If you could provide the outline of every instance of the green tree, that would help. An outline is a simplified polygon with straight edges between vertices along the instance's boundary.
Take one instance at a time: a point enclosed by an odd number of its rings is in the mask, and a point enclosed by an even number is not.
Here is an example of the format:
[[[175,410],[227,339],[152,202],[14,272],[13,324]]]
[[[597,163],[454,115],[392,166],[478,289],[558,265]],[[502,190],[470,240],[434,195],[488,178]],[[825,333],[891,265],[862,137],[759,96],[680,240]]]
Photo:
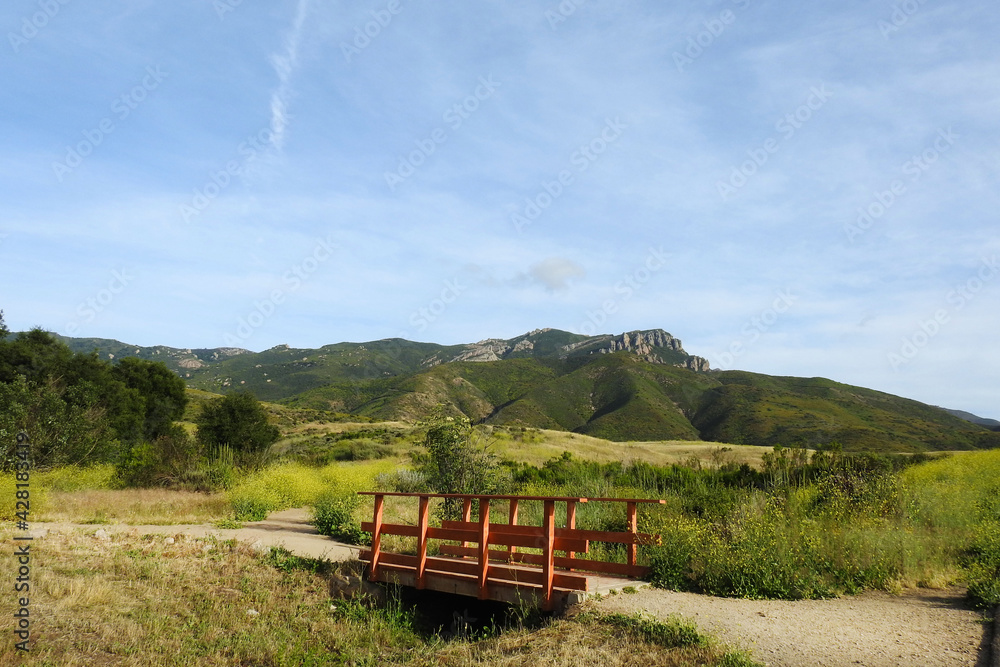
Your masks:
[[[64,399],[65,391],[54,383],[38,384],[29,382],[21,375],[10,382],[0,382],[0,469],[11,470],[16,461],[14,455],[16,433],[23,431],[31,436],[33,465],[42,468],[73,464],[84,465],[97,461],[111,461],[117,454],[121,446],[114,432],[99,406],[80,406]]]
[[[0,341],[3,341],[8,336],[10,332],[5,323],[4,318],[4,314],[2,310],[0,310]]]
[[[246,461],[260,460],[266,449],[279,438],[279,429],[269,423],[267,413],[257,399],[250,393],[245,391],[230,394],[220,399],[205,404],[197,420],[198,438],[204,445],[215,446],[228,446]]]
[[[501,472],[499,459],[488,451],[488,445],[465,417],[444,417],[437,413],[428,423],[428,429],[423,443],[428,453],[418,460],[418,469],[437,493],[458,494],[498,494],[505,488],[505,479]],[[460,517],[460,504],[454,499],[447,499],[442,514],[449,519]]]
[[[152,440],[170,433],[174,421],[180,419],[187,404],[184,381],[161,362],[154,362],[133,358],[124,358],[112,369],[112,376],[124,383],[126,387],[137,390],[144,400],[143,435],[145,439]]]
[[[171,435],[171,442],[180,441],[172,429],[173,420],[181,416],[185,404],[184,383],[163,364],[126,358],[116,368],[95,353],[75,354],[60,339],[36,327],[13,338],[0,336],[0,437],[21,430],[27,431],[35,443],[35,465],[52,466],[68,463],[85,464],[117,460],[137,446]]]
[[[39,328],[35,328],[26,333],[20,334],[12,340],[0,341],[0,382],[12,382],[19,376],[24,376],[28,381],[41,384],[50,379],[62,377],[74,356],[67,346],[50,334]]]

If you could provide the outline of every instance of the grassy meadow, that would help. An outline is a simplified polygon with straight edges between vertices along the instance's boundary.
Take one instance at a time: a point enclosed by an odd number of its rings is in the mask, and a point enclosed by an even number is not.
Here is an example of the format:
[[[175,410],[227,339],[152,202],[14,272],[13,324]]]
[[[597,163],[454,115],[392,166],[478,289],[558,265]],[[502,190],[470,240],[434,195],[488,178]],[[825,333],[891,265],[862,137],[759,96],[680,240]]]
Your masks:
[[[657,665],[713,665],[735,667],[754,664],[742,654],[727,651],[682,618],[663,622],[636,617],[585,613],[575,617],[546,621],[525,612],[498,617],[494,626],[470,628],[446,618],[442,626],[396,595],[384,607],[370,607],[356,601],[331,600],[327,581],[334,566],[328,562],[297,558],[279,549],[263,554],[235,542],[154,535],[119,534],[101,540],[88,530],[53,534],[32,544],[33,570],[31,598],[32,630],[30,655],[17,655],[13,642],[0,643],[0,663],[34,665],[256,665],[261,666],[308,665],[405,666],[534,665],[540,660],[559,667],[631,665],[640,660]],[[0,569],[16,572],[17,562],[10,549],[0,555]],[[13,596],[1,596],[0,612],[9,618],[15,610]],[[11,539],[11,529],[4,529],[3,539]]]
[[[312,506],[329,534],[363,543],[359,525],[372,510],[354,494],[360,490],[417,490],[421,483],[412,459],[422,452],[420,429],[401,423],[314,422],[286,416],[272,462],[260,469],[221,476],[217,489],[198,492],[181,488],[122,488],[112,465],[33,472],[30,521],[92,523],[94,529],[52,534],[33,543],[32,638],[38,648],[25,664],[161,664],[528,665],[543,661],[558,665],[664,664],[745,665],[747,656],[728,653],[681,619],[664,624],[636,617],[602,617],[590,612],[570,618],[539,620],[523,614],[503,627],[458,634],[435,631],[419,611],[398,601],[383,609],[330,599],[326,583],[333,565],[289,556],[277,550],[265,555],[231,542],[117,534],[104,541],[93,536],[100,524],[174,524],[254,521],[284,508]],[[1000,602],[1000,450],[950,454],[940,458],[843,454],[838,451],[777,450],[710,443],[613,443],[571,433],[498,428],[482,434],[481,444],[505,462],[499,469],[506,491],[520,494],[662,498],[667,503],[640,509],[640,530],[661,536],[656,544],[641,546],[640,555],[659,587],[726,596],[793,599],[836,596],[871,589],[898,591],[910,587],[968,586],[970,600],[984,606]],[[624,504],[590,503],[578,507],[578,527],[611,530],[624,528]],[[387,501],[386,520],[413,524],[416,502],[404,498]],[[620,546],[592,543],[592,557],[624,560]],[[521,505],[521,523],[540,522],[541,503]],[[405,551],[413,547],[406,538],[389,538],[385,547]],[[4,513],[4,539],[13,535],[13,506]],[[0,488],[13,498],[15,479],[2,474]],[[0,556],[0,567],[17,571],[11,550]],[[0,613],[13,613],[14,596],[1,596]],[[14,661],[12,645],[0,646],[0,663]],[[505,520],[504,503],[496,503],[493,520]]]

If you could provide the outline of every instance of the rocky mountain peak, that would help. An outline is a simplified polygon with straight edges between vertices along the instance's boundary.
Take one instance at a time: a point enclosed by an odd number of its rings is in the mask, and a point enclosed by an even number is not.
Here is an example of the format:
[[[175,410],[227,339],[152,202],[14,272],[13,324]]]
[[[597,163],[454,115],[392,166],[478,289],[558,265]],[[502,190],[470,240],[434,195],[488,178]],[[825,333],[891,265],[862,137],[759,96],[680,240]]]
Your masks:
[[[654,354],[654,348],[664,348],[683,352],[681,341],[670,334],[660,329],[655,330],[626,332],[612,339],[607,348],[602,348],[602,352],[628,351],[643,356]]]
[[[626,351],[648,362],[666,364],[670,363],[697,371],[709,371],[709,363],[705,359],[688,355],[683,349],[681,341],[662,329],[632,331],[619,334],[588,337],[561,346],[555,353],[562,358],[581,355],[604,354]],[[538,351],[536,347],[539,343],[539,336],[553,331],[552,329],[538,329],[509,340],[499,339],[486,339],[473,344],[465,345],[461,351],[447,360],[453,362],[490,362],[503,360],[515,355],[522,356],[526,353],[530,356],[552,354]],[[445,361],[435,356],[433,363]]]
[[[661,356],[663,349],[686,355],[681,341],[662,329],[626,332],[616,336],[609,336],[607,341],[597,351],[604,354],[626,351],[636,355],[645,361],[653,363],[669,363]],[[673,364],[697,371],[708,371],[710,367],[709,362],[704,358],[687,355],[683,362]]]

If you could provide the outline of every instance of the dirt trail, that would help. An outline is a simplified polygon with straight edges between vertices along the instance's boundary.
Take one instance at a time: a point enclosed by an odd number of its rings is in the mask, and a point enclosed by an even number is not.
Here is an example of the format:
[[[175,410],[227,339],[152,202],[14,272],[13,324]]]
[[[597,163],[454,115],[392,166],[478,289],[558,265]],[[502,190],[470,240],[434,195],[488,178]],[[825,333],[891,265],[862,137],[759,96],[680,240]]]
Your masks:
[[[771,667],[785,666],[950,667],[988,667],[992,633],[982,614],[967,607],[962,589],[909,591],[900,596],[877,592],[829,600],[782,601],[729,599],[645,588],[634,594],[620,594],[605,598],[596,604],[601,611],[633,613],[640,610],[663,618],[676,613],[694,620],[701,629],[713,634],[726,644],[750,650],[756,659]],[[280,545],[297,555],[341,561],[356,557],[360,547],[347,545],[316,533],[304,508],[273,513],[266,521],[245,523],[241,529],[220,529],[208,524],[144,526],[54,523],[34,524],[36,535],[80,529],[92,531],[154,533],[175,536],[203,537],[210,535],[268,547]]]
[[[750,650],[755,659],[769,666],[813,666],[836,667],[862,664],[868,667],[987,667],[989,651],[988,644],[992,635],[982,614],[968,607],[961,589],[908,591],[899,597],[879,592],[826,600],[781,601],[720,598],[646,588],[633,595],[620,594],[598,602],[599,610],[631,613],[642,610],[662,618],[676,613],[694,620],[700,628],[713,634],[726,644]]]
[[[103,529],[109,533],[134,531],[140,534],[161,534],[170,536],[183,535],[196,538],[211,535],[223,540],[233,539],[250,544],[259,543],[264,547],[281,546],[300,556],[340,561],[356,557],[360,547],[344,544],[319,534],[309,522],[308,510],[301,508],[272,513],[265,521],[244,523],[241,529],[221,529],[209,524],[163,525],[136,525],[110,524],[104,525],[61,523],[35,523],[35,534],[46,531],[61,532],[83,529],[92,531]]]

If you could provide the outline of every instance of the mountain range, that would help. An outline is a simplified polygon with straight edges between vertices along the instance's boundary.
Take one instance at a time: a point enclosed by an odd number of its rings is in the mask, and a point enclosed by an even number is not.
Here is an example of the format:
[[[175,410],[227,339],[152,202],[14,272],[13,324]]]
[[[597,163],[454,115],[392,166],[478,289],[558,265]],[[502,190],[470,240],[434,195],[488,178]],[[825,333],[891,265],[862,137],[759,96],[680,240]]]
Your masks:
[[[220,393],[245,388],[263,400],[387,420],[417,420],[442,403],[450,414],[463,414],[480,423],[566,430],[617,441],[706,440],[739,444],[822,447],[838,443],[847,451],[928,451],[1000,447],[1000,423],[868,389],[819,378],[776,377],[740,371],[713,371],[705,359],[685,353],[681,341],[663,330],[634,331],[616,335],[586,336],[553,329],[539,329],[511,339],[489,339],[475,343],[450,346],[397,339],[327,345],[318,349],[298,349],[282,345],[257,353],[238,348],[192,349],[135,346],[108,339],[62,338],[74,351],[95,351],[105,360],[130,356],[161,361],[186,380],[189,387]]]

